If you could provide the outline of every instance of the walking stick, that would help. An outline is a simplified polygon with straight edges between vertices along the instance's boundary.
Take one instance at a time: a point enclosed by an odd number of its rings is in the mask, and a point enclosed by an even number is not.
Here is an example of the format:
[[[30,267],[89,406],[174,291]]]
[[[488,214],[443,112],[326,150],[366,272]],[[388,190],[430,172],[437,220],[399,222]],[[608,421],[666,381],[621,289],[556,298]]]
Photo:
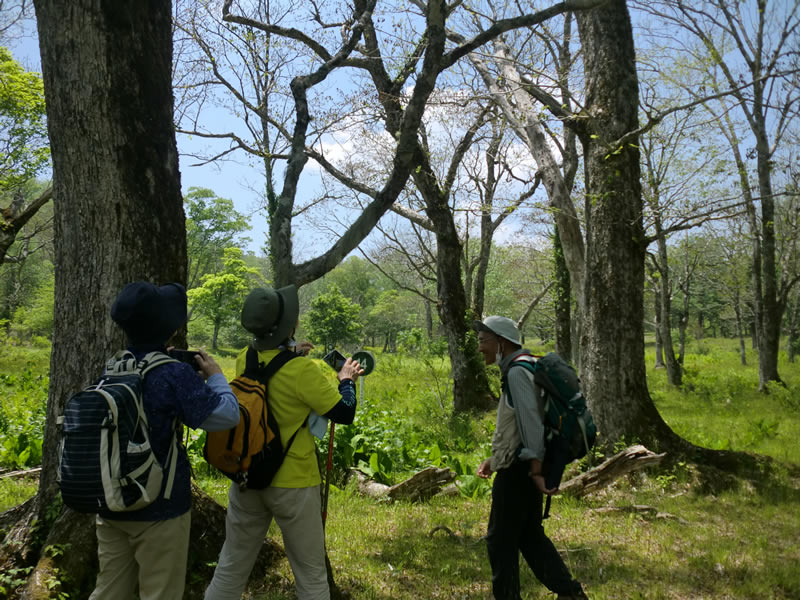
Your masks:
[[[335,423],[331,419],[330,427],[326,472],[322,514],[323,526],[325,526],[327,515],[328,498],[333,464],[333,445],[334,439]]]

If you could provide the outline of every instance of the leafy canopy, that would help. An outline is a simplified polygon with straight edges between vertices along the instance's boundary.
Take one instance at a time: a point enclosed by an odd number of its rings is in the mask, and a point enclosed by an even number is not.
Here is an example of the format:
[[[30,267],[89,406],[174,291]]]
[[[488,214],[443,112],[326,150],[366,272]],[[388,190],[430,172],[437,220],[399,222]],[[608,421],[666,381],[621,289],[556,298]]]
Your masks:
[[[216,332],[223,327],[232,323],[238,318],[245,297],[253,286],[253,282],[258,276],[258,270],[247,266],[243,259],[242,249],[237,248],[225,248],[223,259],[223,269],[218,273],[212,273],[203,276],[201,286],[188,291],[188,299],[193,311],[209,319],[213,324]]]
[[[49,163],[49,146],[46,127],[43,82],[39,73],[26,71],[12,56],[8,48],[0,47],[0,194],[15,189],[41,172]]]
[[[318,295],[311,303],[310,308],[303,319],[303,325],[311,341],[316,344],[321,345],[327,350],[333,349],[338,344],[358,343],[362,328],[359,318],[360,307],[344,296],[338,286],[330,285],[326,292]]]
[[[251,240],[242,235],[251,228],[245,216],[236,211],[232,200],[218,197],[214,191],[204,188],[192,187],[184,198],[186,217],[189,288],[194,288],[204,275],[217,272],[222,266],[225,248],[240,247]]]

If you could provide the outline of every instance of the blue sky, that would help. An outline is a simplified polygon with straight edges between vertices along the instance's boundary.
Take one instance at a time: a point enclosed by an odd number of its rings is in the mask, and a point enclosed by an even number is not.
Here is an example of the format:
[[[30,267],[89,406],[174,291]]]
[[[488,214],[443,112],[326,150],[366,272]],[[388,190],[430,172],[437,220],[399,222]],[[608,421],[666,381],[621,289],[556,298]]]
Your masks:
[[[211,189],[219,196],[231,199],[239,212],[248,216],[253,229],[248,234],[252,241],[248,249],[258,255],[262,254],[261,250],[266,240],[264,232],[267,227],[263,214],[257,211],[259,197],[252,189],[264,186],[258,173],[248,166],[231,160],[199,167],[190,166],[196,161],[182,154],[201,141],[194,141],[179,135],[177,140],[180,157],[181,184],[185,194],[191,187],[203,187]],[[22,34],[8,43],[14,57],[28,70],[40,72],[41,66],[37,37],[33,21],[29,21]]]

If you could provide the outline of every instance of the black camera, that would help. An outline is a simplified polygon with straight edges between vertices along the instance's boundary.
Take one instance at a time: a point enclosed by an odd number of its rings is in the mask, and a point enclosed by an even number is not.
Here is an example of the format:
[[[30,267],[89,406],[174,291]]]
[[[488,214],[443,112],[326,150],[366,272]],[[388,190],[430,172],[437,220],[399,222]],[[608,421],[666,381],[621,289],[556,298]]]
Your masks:
[[[168,351],[168,355],[173,358],[177,360],[188,364],[196,368],[200,365],[195,361],[196,356],[200,355],[200,351],[194,351],[179,349],[172,349]]]
[[[327,354],[323,357],[323,361],[333,368],[336,372],[340,371],[346,360],[346,359],[338,350],[334,349]]]

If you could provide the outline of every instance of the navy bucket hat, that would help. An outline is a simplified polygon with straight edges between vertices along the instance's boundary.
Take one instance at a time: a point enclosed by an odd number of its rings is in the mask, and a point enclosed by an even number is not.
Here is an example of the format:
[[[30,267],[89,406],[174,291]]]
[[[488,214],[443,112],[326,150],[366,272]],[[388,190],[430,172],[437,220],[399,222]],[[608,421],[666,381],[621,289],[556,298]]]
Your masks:
[[[176,283],[170,283],[159,287],[146,281],[137,281],[128,284],[123,288],[111,307],[111,317],[124,331],[132,344],[164,344],[178,328],[187,321],[187,295],[184,287]]]

